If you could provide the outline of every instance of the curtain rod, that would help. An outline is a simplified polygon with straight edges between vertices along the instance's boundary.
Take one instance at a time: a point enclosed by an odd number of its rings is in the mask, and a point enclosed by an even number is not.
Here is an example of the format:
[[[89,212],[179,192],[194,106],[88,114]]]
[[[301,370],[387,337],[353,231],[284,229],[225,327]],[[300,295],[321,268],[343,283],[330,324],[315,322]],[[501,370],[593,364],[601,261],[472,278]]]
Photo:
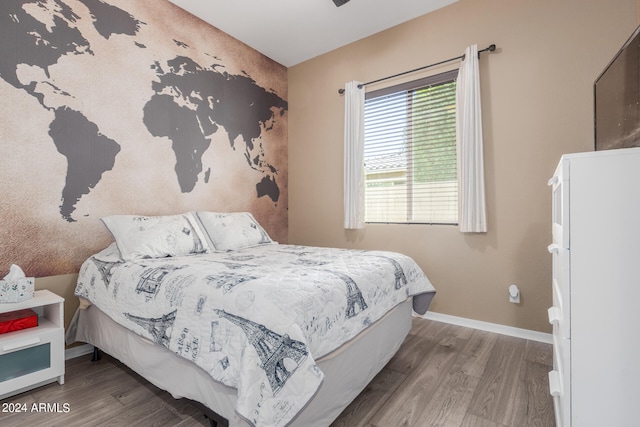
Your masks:
[[[435,66],[440,65],[456,60],[463,60],[465,57],[464,53],[463,55],[445,60],[435,63],[431,64],[407,71],[396,74],[371,81],[364,83],[358,85],[358,88],[362,88],[364,86],[386,80],[404,75],[425,69]],[[484,49],[478,51],[478,58],[480,55],[480,53],[487,51],[492,52],[496,50],[496,45],[492,44]],[[338,94],[342,94],[346,91],[342,88],[338,90]]]

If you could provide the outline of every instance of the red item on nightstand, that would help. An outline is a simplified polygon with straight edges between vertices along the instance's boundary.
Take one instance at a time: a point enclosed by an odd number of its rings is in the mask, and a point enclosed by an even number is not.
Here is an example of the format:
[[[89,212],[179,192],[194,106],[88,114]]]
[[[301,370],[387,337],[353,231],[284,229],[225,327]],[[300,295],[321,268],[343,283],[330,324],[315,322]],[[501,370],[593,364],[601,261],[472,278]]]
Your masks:
[[[37,313],[30,309],[23,309],[5,313],[0,313],[0,334],[6,333],[33,327],[38,326],[38,318]]]

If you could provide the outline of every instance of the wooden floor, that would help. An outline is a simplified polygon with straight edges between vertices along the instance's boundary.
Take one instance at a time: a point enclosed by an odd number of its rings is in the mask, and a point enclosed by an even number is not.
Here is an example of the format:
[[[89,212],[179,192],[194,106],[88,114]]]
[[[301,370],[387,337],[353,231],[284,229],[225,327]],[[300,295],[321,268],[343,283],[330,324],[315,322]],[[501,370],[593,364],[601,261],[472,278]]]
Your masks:
[[[331,427],[419,427],[501,427],[554,426],[552,401],[548,392],[548,374],[552,361],[552,350],[550,345],[422,319],[414,318],[411,332],[397,354],[353,403],[341,415]],[[91,362],[88,355],[67,361],[65,383],[62,387],[56,383],[0,401],[0,425],[4,427],[29,425],[36,426],[208,426],[207,422],[196,406],[186,400],[175,400],[169,394],[158,389],[107,355],[100,362]],[[50,404],[41,412],[31,412],[33,403]],[[15,413],[16,406],[8,403],[15,403],[26,408],[27,413]]]

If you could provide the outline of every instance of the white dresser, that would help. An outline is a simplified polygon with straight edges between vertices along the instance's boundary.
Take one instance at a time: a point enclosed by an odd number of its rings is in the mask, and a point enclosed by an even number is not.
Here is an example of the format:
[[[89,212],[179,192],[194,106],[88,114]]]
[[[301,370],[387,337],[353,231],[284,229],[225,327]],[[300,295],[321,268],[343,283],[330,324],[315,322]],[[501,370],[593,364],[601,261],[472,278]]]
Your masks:
[[[552,243],[549,247],[552,257],[552,278],[553,306],[549,310],[549,319],[553,326],[553,371],[549,373],[550,390],[553,397],[557,427],[640,427],[640,148],[563,155],[549,185],[553,187],[552,218]]]

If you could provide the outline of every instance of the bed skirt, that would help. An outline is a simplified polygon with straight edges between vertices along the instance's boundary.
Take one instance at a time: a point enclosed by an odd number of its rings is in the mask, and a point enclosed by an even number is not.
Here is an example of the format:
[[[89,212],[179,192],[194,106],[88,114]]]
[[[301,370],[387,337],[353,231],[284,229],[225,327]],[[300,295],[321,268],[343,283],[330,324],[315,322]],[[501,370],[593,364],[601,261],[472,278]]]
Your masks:
[[[229,421],[229,427],[246,427],[250,425],[235,413],[236,390],[214,380],[201,368],[167,349],[139,336],[116,323],[94,305],[88,308],[77,310],[67,331],[67,343],[82,342],[92,344],[120,361],[159,388],[167,391],[175,398],[186,398],[199,402]],[[324,381],[316,395],[296,417],[290,427],[327,427],[362,391],[395,354],[411,329],[412,309],[412,298],[408,298],[348,343],[316,361],[325,376]]]

